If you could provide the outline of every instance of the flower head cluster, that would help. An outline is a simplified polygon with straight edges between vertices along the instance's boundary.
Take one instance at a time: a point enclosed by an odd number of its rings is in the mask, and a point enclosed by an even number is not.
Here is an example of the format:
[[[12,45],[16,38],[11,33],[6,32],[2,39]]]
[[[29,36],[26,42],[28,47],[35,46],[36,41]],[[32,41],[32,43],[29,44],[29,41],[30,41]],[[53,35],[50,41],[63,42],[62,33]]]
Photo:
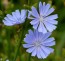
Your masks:
[[[49,47],[55,45],[55,42],[53,37],[50,38],[48,37],[52,34],[49,32],[45,34],[42,33],[37,31],[38,30],[34,30],[34,32],[31,30],[29,30],[29,34],[26,34],[26,38],[24,38],[24,41],[27,43],[22,45],[24,46],[22,47],[27,48],[29,49],[25,50],[29,53],[32,53],[32,56],[37,56],[39,58],[43,58],[43,59],[47,57],[48,55],[54,51],[55,50]]]
[[[26,51],[29,53],[33,53],[30,55],[35,56],[36,56],[41,59],[42,57],[44,59],[45,58],[51,53],[55,50],[50,47],[54,45],[55,45],[55,41],[53,40],[55,40],[52,36],[50,39],[49,35],[50,36],[52,31],[56,29],[56,26],[58,22],[55,20],[59,17],[58,16],[57,14],[51,15],[50,15],[54,10],[53,6],[52,8],[50,8],[50,4],[46,4],[44,1],[43,5],[40,1],[39,4],[39,13],[34,6],[33,8],[32,6],[32,11],[29,11],[28,9],[28,17],[28,18],[33,20],[30,22],[32,26],[33,24],[34,31],[30,30],[29,29],[29,34],[26,34],[26,38],[25,36],[24,41],[26,44],[23,44],[23,47],[28,49]],[[26,13],[27,11],[25,10],[21,10],[21,12],[19,12],[19,10],[14,11],[16,12],[12,12],[12,15],[8,14],[6,16],[3,21],[4,24],[8,26],[10,26],[18,24],[24,23],[27,16],[26,17]]]
[[[25,21],[26,17],[26,10],[21,10],[21,12],[19,12],[19,10],[14,11],[16,12],[12,12],[12,15],[8,14],[6,16],[3,21],[4,24],[8,26],[10,26],[23,23]]]
[[[38,29],[38,31],[44,33],[51,32],[56,29],[56,26],[55,26],[58,22],[55,20],[59,17],[58,16],[57,14],[51,15],[50,15],[54,10],[53,6],[52,8],[50,8],[50,4],[45,4],[45,1],[42,5],[41,1],[39,4],[39,14],[35,7],[32,6],[31,10],[32,8],[32,11],[29,11],[28,18],[33,20],[29,23],[31,23],[31,26],[32,24],[34,29]]]

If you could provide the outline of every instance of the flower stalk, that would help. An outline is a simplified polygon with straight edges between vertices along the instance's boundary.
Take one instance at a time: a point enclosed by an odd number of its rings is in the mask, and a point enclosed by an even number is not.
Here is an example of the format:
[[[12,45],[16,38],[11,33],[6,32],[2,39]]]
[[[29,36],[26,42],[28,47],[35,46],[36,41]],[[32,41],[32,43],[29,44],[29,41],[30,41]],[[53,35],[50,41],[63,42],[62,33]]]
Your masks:
[[[20,29],[20,35],[19,33],[20,38],[18,42],[17,48],[15,53],[14,60],[12,61],[16,61],[16,59],[18,55],[18,54],[20,51],[21,41],[23,40],[24,36],[24,31],[23,30],[21,31]],[[22,29],[23,29],[23,28],[22,27]]]

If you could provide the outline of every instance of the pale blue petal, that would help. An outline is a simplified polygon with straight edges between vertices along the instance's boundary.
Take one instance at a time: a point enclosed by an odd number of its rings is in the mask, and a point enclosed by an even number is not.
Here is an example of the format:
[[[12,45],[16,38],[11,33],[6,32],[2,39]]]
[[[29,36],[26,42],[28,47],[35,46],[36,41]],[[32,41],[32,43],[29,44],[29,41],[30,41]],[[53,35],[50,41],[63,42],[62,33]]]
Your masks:
[[[22,23],[24,23],[25,22],[27,10],[21,10],[20,18],[19,22]]]
[[[51,14],[55,9],[53,7],[51,8],[47,11],[47,12],[45,16],[47,16]]]
[[[38,23],[33,25],[33,28],[36,29],[38,28],[39,22]]]
[[[44,35],[42,32],[39,32],[38,38],[41,42],[41,38],[42,39]],[[42,35],[43,35],[43,36],[42,36]]]
[[[47,56],[54,51],[54,49],[47,47],[41,46],[41,49],[46,53],[46,57]]]
[[[19,19],[21,16],[19,15],[21,15],[18,9],[17,11],[16,9],[15,13],[17,18]]]
[[[32,47],[28,49],[27,48],[26,52],[30,53],[34,51],[35,49],[35,47]]]
[[[49,53],[53,53],[54,51],[55,50],[49,47],[45,47],[51,52]]]
[[[35,19],[33,17],[31,17],[32,13],[32,12],[28,10],[28,18],[31,19]]]
[[[35,38],[35,35],[30,33],[28,36],[27,34],[27,38],[31,39],[30,40]]]
[[[41,2],[39,2],[39,9],[40,15],[43,15],[43,6]]]
[[[32,36],[27,36],[25,39],[24,37],[24,41],[27,43],[32,44],[35,38]]]
[[[28,18],[31,19],[30,17],[32,13],[32,12],[28,10]]]
[[[48,11],[50,7],[50,4],[48,4],[45,6],[45,10],[44,14],[45,16]]]
[[[35,7],[32,6],[32,15],[35,17],[39,18],[39,15]]]
[[[41,54],[40,53],[40,48],[37,48],[37,56],[38,58],[42,58]]]
[[[4,20],[3,19],[3,23],[8,26],[12,26],[13,24],[11,22]]]
[[[32,44],[34,41],[35,37],[34,33],[30,30],[29,29],[29,34],[26,34],[26,38],[24,38],[24,41],[27,43]]]
[[[27,44],[23,44],[24,49],[25,48],[29,48],[34,46],[35,45]]]
[[[47,43],[54,41],[55,40],[52,36],[51,38],[48,38],[42,42]]]
[[[29,32],[29,36],[32,36],[33,39],[35,39],[35,36],[33,32],[32,31],[32,30],[27,31]],[[28,36],[27,35],[27,37],[28,37]]]
[[[43,13],[42,11],[44,17],[45,7],[45,3],[44,1],[43,5],[42,9],[43,7]]]
[[[39,21],[36,19],[32,20],[30,23],[33,25],[38,23]]]
[[[43,52],[41,48],[39,48],[39,52],[41,56],[43,59],[47,57],[46,56],[44,52]]]
[[[25,17],[26,17],[26,12],[28,11],[24,10],[21,10],[21,19]]]
[[[56,40],[52,37],[53,38],[49,38],[44,41],[43,39],[42,45],[47,46],[51,46],[55,45],[55,41],[53,40]]]
[[[42,22],[40,22],[38,29],[38,31],[43,33],[47,33],[47,31]]]
[[[21,18],[20,22],[22,23],[25,22],[26,16],[26,12],[28,11],[24,10],[21,10]]]
[[[37,30],[34,31],[35,39],[36,41],[40,39],[38,39],[38,34],[39,34]]]
[[[5,17],[4,19],[6,22],[14,24],[16,22],[9,19],[10,18]]]
[[[56,24],[54,25],[58,24],[58,21],[54,20],[48,20],[46,21],[52,24]]]
[[[58,15],[56,14],[54,15],[52,15],[45,18],[44,20],[53,20],[58,18]]]
[[[37,52],[37,50],[35,48],[33,52],[32,51],[32,56],[36,56]]]
[[[51,34],[52,33],[48,32],[45,34],[44,35],[42,39],[42,42],[44,40],[45,41]]]
[[[35,37],[34,32],[31,30],[29,30],[29,35],[33,37],[34,39]]]
[[[12,15],[8,14],[6,15],[10,20],[14,21],[14,19]]]
[[[16,14],[16,12],[12,12],[13,17],[16,23],[14,24],[20,24],[21,20],[19,16],[19,19]]]
[[[12,15],[16,23],[18,21],[16,15],[16,13],[14,12],[12,12]]]
[[[28,30],[29,34],[34,37],[34,34],[32,30]]]
[[[28,43],[29,44],[33,43],[32,42],[27,36],[25,39],[24,37],[24,42]]]
[[[55,41],[53,41],[51,42],[42,44],[45,46],[51,46],[55,45]]]
[[[51,32],[56,29],[56,26],[50,23],[45,21],[44,23],[48,31]]]

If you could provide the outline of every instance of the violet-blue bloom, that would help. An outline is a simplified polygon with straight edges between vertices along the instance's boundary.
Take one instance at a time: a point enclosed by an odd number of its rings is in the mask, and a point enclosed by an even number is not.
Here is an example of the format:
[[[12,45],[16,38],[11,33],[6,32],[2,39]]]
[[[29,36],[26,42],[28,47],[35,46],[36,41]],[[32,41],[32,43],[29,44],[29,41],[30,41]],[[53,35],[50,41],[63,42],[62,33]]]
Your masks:
[[[16,12],[12,12],[12,15],[8,14],[6,16],[3,21],[4,24],[8,26],[10,26],[23,23],[24,21],[25,23],[26,15],[26,10],[21,10],[21,12],[18,10],[14,11]]]
[[[50,53],[53,53],[54,49],[50,48],[51,46],[55,45],[55,42],[53,37],[49,38],[49,37],[51,34],[52,33],[48,32],[44,34],[40,32],[37,31],[39,30],[33,30],[35,31],[29,30],[29,34],[26,34],[26,38],[25,36],[24,41],[26,44],[23,44],[23,47],[28,49],[26,50],[29,54],[30,52],[32,56],[36,56],[41,59],[43,58],[43,59],[47,57]]]
[[[31,23],[31,26],[32,24],[34,29],[38,29],[39,32],[46,33],[47,32],[51,32],[56,29],[56,24],[57,26],[58,21],[55,20],[59,17],[58,16],[57,14],[51,15],[50,15],[54,10],[53,6],[52,8],[50,8],[50,4],[45,4],[45,2],[42,4],[40,1],[39,4],[39,14],[36,9],[36,8],[32,6],[31,10],[32,8],[32,11],[29,11],[28,18],[33,20],[29,23]]]

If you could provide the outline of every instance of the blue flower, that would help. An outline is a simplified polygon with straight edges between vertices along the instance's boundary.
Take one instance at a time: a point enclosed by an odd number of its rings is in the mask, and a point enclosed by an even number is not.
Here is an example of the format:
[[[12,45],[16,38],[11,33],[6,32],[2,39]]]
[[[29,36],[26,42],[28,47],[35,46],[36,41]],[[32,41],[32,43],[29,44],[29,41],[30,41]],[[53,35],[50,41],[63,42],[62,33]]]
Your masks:
[[[56,24],[57,26],[58,21],[55,20],[59,17],[58,16],[57,14],[51,15],[50,15],[54,10],[53,6],[52,8],[50,8],[50,4],[45,4],[45,2],[42,4],[40,1],[39,4],[39,12],[37,12],[36,8],[32,6],[31,10],[32,8],[32,11],[27,11],[29,12],[28,17],[28,18],[33,20],[30,22],[32,26],[33,25],[34,30],[35,29],[38,29],[38,31],[43,33],[50,32],[51,32],[56,29]]]
[[[3,21],[4,24],[8,26],[10,26],[23,23],[24,21],[25,23],[26,15],[26,10],[21,10],[21,12],[18,10],[14,11],[16,12],[12,12],[12,15],[8,14],[6,16]]]
[[[55,42],[53,37],[49,38],[49,37],[51,34],[52,33],[48,32],[44,34],[40,32],[37,31],[39,30],[33,30],[35,31],[29,30],[29,34],[26,34],[26,38],[25,36],[24,41],[26,44],[23,44],[23,47],[28,49],[26,51],[29,53],[33,53],[30,55],[35,56],[36,56],[41,59],[43,58],[43,59],[47,57],[48,55],[54,51],[55,50],[49,47],[55,45]]]

